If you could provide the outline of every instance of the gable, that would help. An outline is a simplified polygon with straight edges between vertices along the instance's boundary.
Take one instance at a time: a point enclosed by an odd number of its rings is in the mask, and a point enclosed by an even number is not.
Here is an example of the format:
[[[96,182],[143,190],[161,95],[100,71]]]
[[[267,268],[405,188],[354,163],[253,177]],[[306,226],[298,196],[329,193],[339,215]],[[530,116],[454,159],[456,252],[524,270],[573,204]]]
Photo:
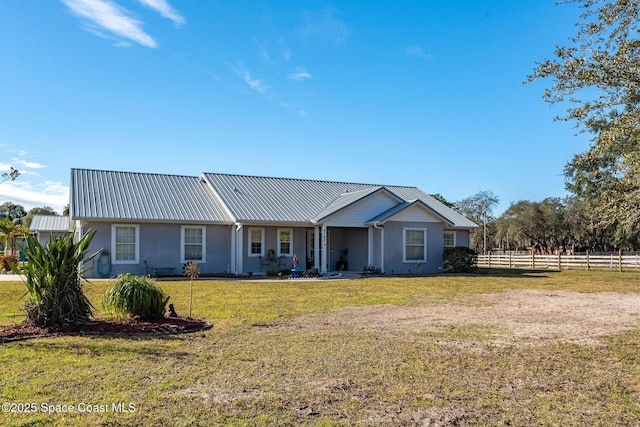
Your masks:
[[[414,204],[402,210],[388,218],[388,221],[409,222],[444,222],[434,214],[419,206]]]
[[[329,226],[358,227],[363,227],[369,219],[396,206],[399,202],[398,198],[383,189],[382,189],[357,200],[332,214],[324,218],[323,223]]]

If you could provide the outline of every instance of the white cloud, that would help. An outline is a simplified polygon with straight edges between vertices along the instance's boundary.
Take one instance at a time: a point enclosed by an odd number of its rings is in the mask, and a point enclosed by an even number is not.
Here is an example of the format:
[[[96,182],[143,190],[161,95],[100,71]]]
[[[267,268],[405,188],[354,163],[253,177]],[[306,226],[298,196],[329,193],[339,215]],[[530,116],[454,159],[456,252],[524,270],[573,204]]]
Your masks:
[[[431,59],[431,55],[426,52],[423,48],[416,46],[411,46],[406,48],[405,47],[405,52],[411,56],[420,57],[424,58]]]
[[[100,36],[100,29],[105,29],[112,33],[116,36],[133,41],[143,46],[153,48],[157,47],[157,42],[142,29],[142,22],[132,17],[127,10],[109,0],[61,0],[73,13],[87,21],[88,29]]]
[[[266,48],[260,43],[256,40],[253,41],[256,45],[259,51],[259,53],[265,63],[270,64],[274,62]]]
[[[269,88],[264,82],[258,79],[253,77],[249,71],[247,71],[241,64],[238,68],[227,64],[234,72],[237,76],[241,78],[249,87],[251,89],[262,94],[267,93]]]
[[[30,162],[23,160],[17,159],[13,159],[14,165],[20,166],[21,168],[32,169],[43,169],[47,167],[47,166],[34,162]]]
[[[335,16],[335,10],[331,9],[325,9],[320,12],[309,12],[305,13],[303,26],[296,31],[302,38],[315,38],[327,42],[338,44],[343,44],[346,40],[349,34],[348,26],[341,20]]]
[[[290,48],[285,48],[287,49],[283,49],[281,53],[283,58],[285,62],[287,62],[291,59],[292,55],[292,52]]]
[[[34,188],[30,182],[19,182],[20,178],[14,182],[8,180],[0,185],[0,198],[24,206],[27,211],[35,207],[41,207],[48,206],[54,209],[56,212],[61,213],[69,202],[69,187],[59,182],[54,182],[46,181],[42,184],[38,185]]]
[[[304,69],[302,68],[296,68],[293,72],[289,74],[288,78],[292,80],[301,81],[307,80],[308,79],[312,77],[312,75]]]
[[[166,0],[137,0],[142,4],[154,10],[164,17],[172,21],[177,28],[185,24],[185,18],[177,11],[172,7],[169,4]]]
[[[242,73],[241,73],[240,77],[244,79],[251,89],[256,91],[260,93],[266,93],[268,89],[268,85],[267,87],[261,80],[253,78],[250,74],[250,73],[246,71]]]
[[[307,116],[307,111],[302,108],[298,108],[300,107],[284,102],[282,102],[278,104],[278,106],[286,110],[296,113],[299,117],[304,118],[308,117]]]

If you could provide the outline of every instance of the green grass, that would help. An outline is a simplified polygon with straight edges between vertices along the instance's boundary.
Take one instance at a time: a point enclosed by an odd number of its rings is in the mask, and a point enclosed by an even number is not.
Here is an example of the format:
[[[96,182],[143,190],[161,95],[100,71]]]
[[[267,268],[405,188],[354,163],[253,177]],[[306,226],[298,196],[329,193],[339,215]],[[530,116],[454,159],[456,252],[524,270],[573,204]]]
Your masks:
[[[429,419],[442,424],[483,425],[634,425],[640,420],[640,327],[607,338],[600,346],[586,346],[553,342],[536,346],[496,345],[486,338],[491,334],[490,326],[462,325],[426,333],[379,334],[369,331],[334,328],[313,330],[271,326],[287,325],[302,315],[327,313],[338,308],[387,304],[411,306],[460,302],[479,305],[476,295],[516,289],[539,289],[584,292],[640,292],[640,274],[609,272],[483,271],[480,275],[418,278],[380,278],[346,281],[302,281],[250,282],[201,280],[194,282],[193,317],[207,318],[215,327],[204,333],[153,339],[132,339],[101,337],[64,337],[31,340],[0,345],[0,402],[63,405],[107,405],[108,413],[0,413],[0,425],[206,426],[299,425],[321,426],[348,425],[414,425]],[[24,284],[0,282],[0,324],[19,323]],[[180,314],[188,313],[189,281],[159,282]],[[102,317],[100,300],[110,281],[96,281],[86,286],[88,296]],[[111,403],[134,404],[135,412],[112,412]],[[468,345],[451,346],[450,341]]]

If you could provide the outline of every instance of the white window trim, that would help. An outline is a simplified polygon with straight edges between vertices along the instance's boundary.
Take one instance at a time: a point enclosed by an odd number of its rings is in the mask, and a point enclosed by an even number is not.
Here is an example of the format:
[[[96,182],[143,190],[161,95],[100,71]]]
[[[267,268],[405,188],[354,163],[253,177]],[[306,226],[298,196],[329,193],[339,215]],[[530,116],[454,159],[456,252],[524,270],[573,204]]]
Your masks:
[[[446,246],[446,245],[443,247],[456,247],[457,245],[457,232],[453,230],[444,230],[444,233],[452,233],[453,235],[453,245],[451,246]],[[444,243],[444,235],[443,237],[443,245]]]
[[[111,254],[112,252],[111,260],[112,264],[139,264],[140,242],[140,226],[136,224],[111,224]],[[116,229],[119,228],[135,228],[135,260],[116,260]]]
[[[265,250],[265,229],[263,228],[257,228],[253,227],[255,228],[249,228],[247,234],[248,234],[247,241],[248,239],[248,244],[247,253],[249,257],[255,257],[264,256]],[[258,230],[261,232],[261,252],[256,254],[252,253],[252,249],[251,245],[252,241],[251,239],[252,231],[255,231]]]
[[[293,248],[293,229],[289,228],[278,228],[277,231],[277,256],[289,256],[289,257],[293,256],[294,251]],[[288,231],[289,233],[290,239],[289,243],[290,247],[290,252],[288,253],[282,253],[281,250],[281,232],[284,231]]]
[[[403,228],[403,245],[402,249],[403,255],[403,263],[414,263],[412,264],[426,263],[427,259],[427,228]],[[424,259],[420,260],[407,260],[406,253],[406,231],[424,231],[424,246],[423,255]]]
[[[198,263],[205,263],[207,258],[206,257],[206,226],[192,226],[182,225],[181,228],[181,232],[180,255],[181,263],[191,262]],[[202,260],[185,260],[185,229],[202,229]]]

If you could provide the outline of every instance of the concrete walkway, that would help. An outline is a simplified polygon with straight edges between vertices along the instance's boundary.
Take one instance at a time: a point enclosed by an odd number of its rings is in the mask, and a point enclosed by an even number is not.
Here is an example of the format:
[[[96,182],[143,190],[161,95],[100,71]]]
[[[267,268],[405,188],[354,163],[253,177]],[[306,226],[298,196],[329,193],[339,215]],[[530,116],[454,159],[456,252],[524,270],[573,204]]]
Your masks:
[[[22,275],[10,274],[0,274],[0,282],[4,281],[6,282],[10,281],[11,282],[19,281],[18,282],[22,281],[26,278]]]

